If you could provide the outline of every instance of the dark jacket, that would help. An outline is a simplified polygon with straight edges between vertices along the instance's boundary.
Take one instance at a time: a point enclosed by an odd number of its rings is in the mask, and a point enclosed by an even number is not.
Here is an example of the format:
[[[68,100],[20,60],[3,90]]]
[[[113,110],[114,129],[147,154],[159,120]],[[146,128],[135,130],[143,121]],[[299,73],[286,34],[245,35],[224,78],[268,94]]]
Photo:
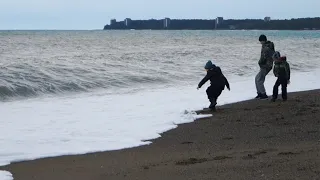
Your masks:
[[[275,52],[274,42],[268,41],[266,43],[262,45],[261,51],[261,55],[258,63],[260,67],[260,68],[264,68],[269,69],[271,70],[273,65],[273,59],[272,57]]]
[[[226,85],[229,90],[230,88],[230,86],[228,81],[221,71],[220,67],[216,66],[213,66],[213,68],[209,69],[207,72],[206,76],[202,79],[198,85],[199,89],[200,88],[209,80],[210,80],[211,86],[220,90],[224,90],[224,88]]]
[[[274,67],[273,72],[276,77],[283,78],[287,78],[285,79],[290,80],[290,67],[287,61],[286,62],[286,57],[284,56],[285,57],[281,57],[278,61],[277,59],[274,63]]]

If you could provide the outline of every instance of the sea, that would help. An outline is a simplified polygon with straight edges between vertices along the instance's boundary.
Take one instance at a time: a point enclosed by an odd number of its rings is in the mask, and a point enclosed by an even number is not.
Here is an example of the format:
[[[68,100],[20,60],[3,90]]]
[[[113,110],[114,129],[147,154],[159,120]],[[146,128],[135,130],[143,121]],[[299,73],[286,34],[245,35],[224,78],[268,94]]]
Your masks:
[[[6,165],[13,162],[65,155],[114,150],[151,144],[148,140],[161,137],[161,133],[177,127],[179,124],[192,122],[207,115],[196,115],[193,111],[208,107],[209,103],[205,91],[211,82],[206,83],[201,89],[197,90],[198,83],[205,75],[204,65],[209,60],[221,68],[230,83],[231,91],[225,89],[217,101],[219,105],[251,99],[256,96],[254,79],[259,69],[258,62],[262,45],[258,41],[259,34],[265,34],[282,55],[286,55],[291,68],[291,83],[288,87],[289,93],[320,88],[320,31],[261,31],[257,30],[213,31],[188,31],[124,30],[104,31],[100,30],[86,31],[16,31],[0,31],[0,165]],[[271,71],[267,76],[265,85],[269,96],[271,95],[273,85],[276,79]],[[12,180],[12,175],[8,172],[1,171],[0,180]]]

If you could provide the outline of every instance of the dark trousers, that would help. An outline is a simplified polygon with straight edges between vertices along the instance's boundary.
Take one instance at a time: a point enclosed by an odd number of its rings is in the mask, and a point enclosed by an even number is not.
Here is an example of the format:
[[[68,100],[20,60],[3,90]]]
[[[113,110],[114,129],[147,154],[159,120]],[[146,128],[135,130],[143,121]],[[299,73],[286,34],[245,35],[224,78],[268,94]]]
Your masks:
[[[277,99],[278,97],[278,90],[280,85],[281,85],[282,91],[282,98],[283,100],[287,100],[287,85],[288,81],[287,78],[279,77],[278,77],[273,88],[273,99]]]
[[[211,103],[211,105],[215,106],[217,102],[218,97],[221,95],[222,91],[222,89],[220,88],[215,87],[211,86],[209,86],[206,91],[208,98]]]

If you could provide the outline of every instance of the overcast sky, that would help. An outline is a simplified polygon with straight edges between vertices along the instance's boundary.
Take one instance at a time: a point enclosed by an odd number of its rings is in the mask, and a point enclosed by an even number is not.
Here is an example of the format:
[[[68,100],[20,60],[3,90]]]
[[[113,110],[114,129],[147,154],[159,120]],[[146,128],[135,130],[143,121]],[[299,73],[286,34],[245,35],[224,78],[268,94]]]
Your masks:
[[[151,19],[149,18],[161,19],[165,17],[182,19],[187,18],[213,19],[218,16],[222,16],[226,19],[234,18],[238,19],[247,18],[257,18],[261,19],[268,15],[274,19],[278,19],[304,17],[319,17],[320,13],[319,9],[320,5],[320,0],[1,0],[0,5],[0,29],[102,29],[105,24],[109,24],[111,18],[115,18],[118,20],[122,20],[127,17],[134,19]]]

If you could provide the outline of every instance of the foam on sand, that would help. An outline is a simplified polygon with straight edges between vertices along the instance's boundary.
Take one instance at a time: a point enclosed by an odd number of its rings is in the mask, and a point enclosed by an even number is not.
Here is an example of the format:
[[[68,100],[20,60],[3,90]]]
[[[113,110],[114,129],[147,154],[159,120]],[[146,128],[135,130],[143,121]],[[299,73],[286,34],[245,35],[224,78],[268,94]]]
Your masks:
[[[202,89],[196,90],[197,83],[193,87],[188,86],[136,92],[131,94],[103,95],[92,94],[66,98],[51,98],[35,99],[2,103],[0,105],[0,112],[1,116],[0,123],[0,142],[1,146],[0,153],[0,165],[4,165],[14,161],[29,160],[45,157],[93,152],[119,149],[149,144],[143,140],[156,138],[160,137],[160,133],[164,132],[177,127],[177,124],[191,122],[200,117],[206,117],[207,115],[199,116],[192,113],[185,114],[186,109],[189,112],[201,109],[209,105],[205,91],[208,82]],[[254,81],[254,77],[245,78],[229,79],[231,87],[231,91],[225,90],[218,100],[218,105],[250,99],[256,95]],[[320,84],[318,79],[320,71],[292,74],[291,84],[287,87],[289,92],[316,89],[320,88]],[[275,79],[272,75],[268,75],[266,85],[266,87],[270,95]]]
[[[0,180],[13,180],[12,174],[6,171],[1,171],[0,169]]]

